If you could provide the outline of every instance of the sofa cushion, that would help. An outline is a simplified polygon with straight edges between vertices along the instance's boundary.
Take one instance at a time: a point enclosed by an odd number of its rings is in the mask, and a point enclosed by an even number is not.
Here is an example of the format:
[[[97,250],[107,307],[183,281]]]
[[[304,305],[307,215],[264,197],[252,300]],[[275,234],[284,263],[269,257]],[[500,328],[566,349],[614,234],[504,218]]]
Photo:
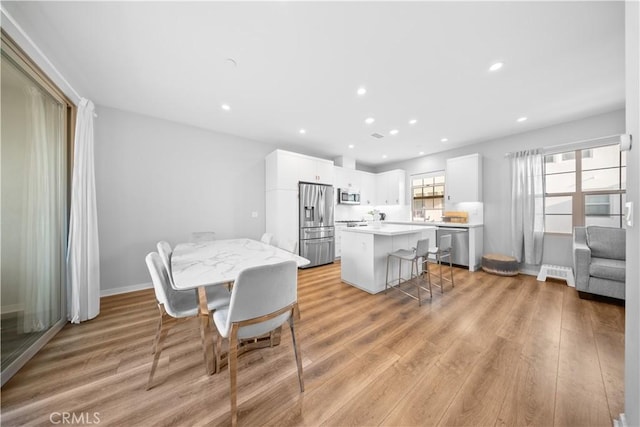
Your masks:
[[[621,260],[625,260],[626,246],[626,230],[617,228],[594,226],[588,226],[586,231],[587,237],[587,244],[591,250],[593,257]]]
[[[625,261],[612,259],[592,257],[590,266],[589,267],[589,274],[591,277],[595,277],[623,282],[625,281]]]

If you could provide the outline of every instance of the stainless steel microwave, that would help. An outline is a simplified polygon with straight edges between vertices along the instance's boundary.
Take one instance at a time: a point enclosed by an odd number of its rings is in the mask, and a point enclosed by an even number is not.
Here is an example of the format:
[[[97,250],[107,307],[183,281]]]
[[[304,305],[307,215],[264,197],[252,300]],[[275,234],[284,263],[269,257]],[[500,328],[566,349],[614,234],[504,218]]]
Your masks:
[[[358,190],[341,188],[338,192],[338,204],[343,204],[360,205],[360,193]]]

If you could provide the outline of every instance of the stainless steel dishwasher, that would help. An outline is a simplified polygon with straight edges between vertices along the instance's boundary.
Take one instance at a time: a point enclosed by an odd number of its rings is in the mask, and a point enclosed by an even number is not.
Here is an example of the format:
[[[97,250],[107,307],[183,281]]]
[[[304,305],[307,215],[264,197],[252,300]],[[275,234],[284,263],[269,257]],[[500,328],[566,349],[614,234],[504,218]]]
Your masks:
[[[445,227],[438,227],[436,231],[436,241],[439,242],[441,236],[448,235],[452,235],[452,249],[453,253],[452,262],[454,264],[469,267],[469,233],[467,228]]]

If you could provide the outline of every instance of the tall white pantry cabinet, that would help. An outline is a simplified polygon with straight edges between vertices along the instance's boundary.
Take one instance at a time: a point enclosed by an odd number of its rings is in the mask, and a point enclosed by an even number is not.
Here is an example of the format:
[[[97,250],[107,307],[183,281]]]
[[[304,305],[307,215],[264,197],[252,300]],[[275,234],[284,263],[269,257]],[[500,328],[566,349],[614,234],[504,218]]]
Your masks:
[[[322,159],[282,150],[276,150],[265,157],[265,210],[266,232],[274,235],[276,245],[287,241],[298,241],[299,226],[298,185],[299,181],[334,185],[334,161]]]

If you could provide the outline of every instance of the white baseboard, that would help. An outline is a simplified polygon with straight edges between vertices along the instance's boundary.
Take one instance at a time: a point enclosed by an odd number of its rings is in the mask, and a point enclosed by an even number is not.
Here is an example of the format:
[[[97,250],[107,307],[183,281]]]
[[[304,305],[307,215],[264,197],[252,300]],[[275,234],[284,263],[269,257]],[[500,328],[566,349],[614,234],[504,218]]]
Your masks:
[[[0,309],[0,313],[3,314],[13,313],[18,312],[22,312],[23,310],[23,304],[8,304],[10,305],[1,306]]]
[[[151,289],[153,288],[153,284],[150,282],[148,283],[144,283],[123,287],[114,288],[110,289],[105,289],[100,291],[100,296],[103,297],[121,294],[138,291],[140,290]]]

